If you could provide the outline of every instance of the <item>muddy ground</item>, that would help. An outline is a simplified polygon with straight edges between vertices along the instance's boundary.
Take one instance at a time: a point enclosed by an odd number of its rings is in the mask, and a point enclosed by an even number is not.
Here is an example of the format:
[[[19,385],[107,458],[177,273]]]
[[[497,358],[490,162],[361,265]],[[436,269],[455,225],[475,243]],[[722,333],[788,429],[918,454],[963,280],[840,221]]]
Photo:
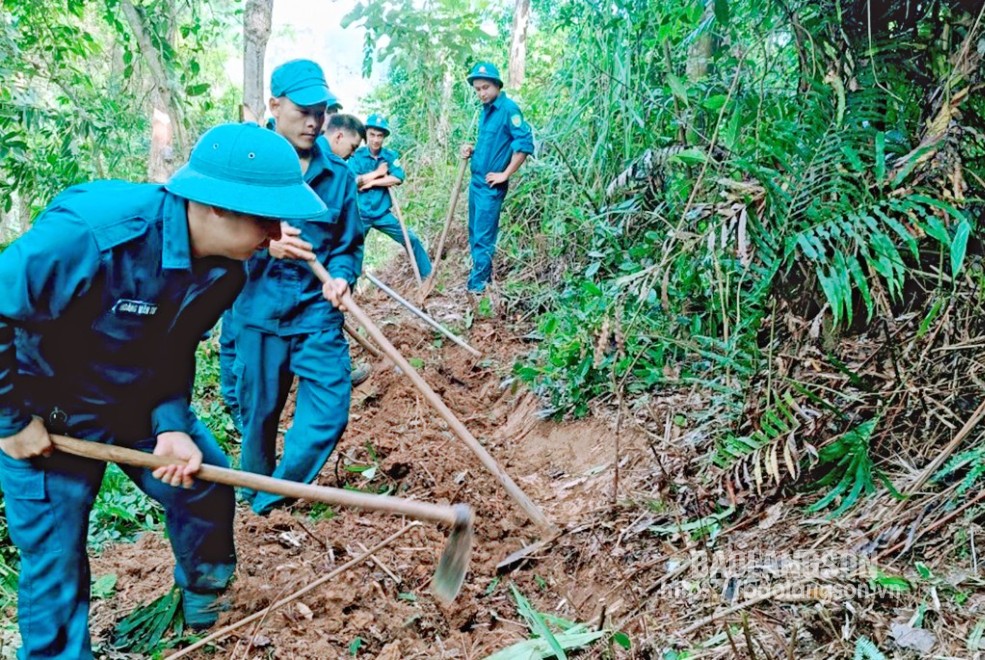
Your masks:
[[[420,366],[421,375],[562,533],[518,563],[496,569],[511,553],[546,537],[432,409],[413,385],[386,360],[372,359],[373,376],[353,392],[350,426],[318,484],[364,488],[435,503],[467,502],[476,512],[474,553],[461,595],[451,606],[438,605],[428,586],[447,533],[431,525],[414,528],[375,555],[379,562],[356,566],[258,622],[242,626],[189,658],[481,658],[533,636],[518,608],[513,586],[541,613],[624,634],[632,644],[628,652],[610,636],[584,653],[585,657],[625,658],[726,657],[824,658],[853,656],[860,635],[897,650],[895,657],[920,657],[907,640],[894,637],[925,606],[917,626],[931,631],[938,647],[961,648],[985,606],[975,558],[935,574],[933,588],[900,593],[873,583],[871,567],[855,560],[866,535],[848,522],[806,516],[798,496],[779,500],[758,515],[740,517],[720,486],[699,475],[695,436],[670,421],[680,413],[702,408],[702,399],[693,393],[670,393],[639,408],[647,421],[600,406],[588,420],[559,423],[541,420],[539,401],[511,378],[512,364],[529,350],[530,329],[494,297],[492,315],[473,308],[459,285],[431,295],[427,311],[461,333],[484,355],[478,359],[436,335],[371,286],[357,298],[401,352]],[[401,529],[409,521],[393,516],[342,509],[330,516],[318,505],[303,503],[261,519],[241,505],[236,524],[240,567],[218,628],[238,621],[299,590]],[[93,575],[117,574],[116,595],[93,605],[92,629],[104,639],[118,618],[167,591],[171,584],[171,555],[162,536],[146,534],[138,543],[114,546],[93,561]],[[390,283],[410,282],[406,267],[395,267],[381,275]],[[356,359],[368,358],[361,348],[352,348]],[[691,655],[674,656],[674,649],[689,649]],[[891,569],[902,574],[910,564]]]
[[[468,502],[476,513],[474,553],[461,596],[449,607],[441,607],[429,592],[429,582],[448,534],[430,524],[414,529],[375,555],[381,563],[357,566],[256,624],[243,627],[193,657],[341,658],[354,656],[389,658],[479,658],[530,636],[508,585],[512,582],[541,611],[572,620],[598,623],[601,605],[629,566],[623,551],[613,553],[597,535],[583,533],[605,523],[598,517],[612,508],[614,454],[611,427],[599,419],[558,425],[538,418],[538,401],[511,378],[513,361],[530,348],[518,338],[530,329],[513,327],[509,319],[474,308],[459,290],[431,295],[427,308],[438,320],[462,332],[484,356],[478,359],[448,341],[438,342],[435,334],[371,286],[358,299],[397,348],[417,366],[423,377],[559,530],[580,529],[575,542],[565,536],[505,573],[495,567],[509,555],[543,536],[474,455],[452,432],[405,376],[386,360],[374,359],[354,345],[353,357],[373,363],[373,377],[353,391],[350,425],[318,484],[387,490],[398,496],[438,503]],[[260,518],[240,504],[236,526],[239,566],[230,597],[231,609],[222,616],[218,627],[239,620],[298,590],[402,528],[409,521],[388,515],[340,509],[330,519],[321,507],[299,502],[291,510]],[[92,629],[105,636],[120,616],[164,593],[170,586],[171,555],[163,537],[147,534],[136,543],[113,546],[93,560],[93,575],[117,574],[115,597],[94,603]],[[633,469],[647,445],[627,432],[622,439],[623,489],[633,481]],[[289,424],[290,402],[283,423]]]

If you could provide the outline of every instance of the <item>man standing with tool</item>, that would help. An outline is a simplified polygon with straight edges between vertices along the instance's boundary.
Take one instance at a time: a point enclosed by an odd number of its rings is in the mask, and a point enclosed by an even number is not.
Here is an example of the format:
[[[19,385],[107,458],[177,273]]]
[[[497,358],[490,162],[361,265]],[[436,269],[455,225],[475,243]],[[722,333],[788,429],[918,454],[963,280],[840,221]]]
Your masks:
[[[247,282],[233,309],[239,327],[236,338],[237,396],[242,426],[241,468],[248,471],[307,484],[315,479],[347,427],[351,392],[349,347],[343,334],[342,298],[357,277],[357,256],[364,237],[357,209],[355,179],[342,158],[324,147],[320,135],[330,94],[320,66],[309,60],[291,60],[272,72],[269,108],[275,120],[275,131],[294,146],[305,180],[328,206],[327,216],[305,220],[295,228],[282,227],[282,237],[247,262]],[[298,379],[296,407],[292,424],[285,437],[283,456],[277,461],[276,450],[280,417],[294,377]],[[281,495],[245,491],[255,513],[263,515],[288,501]],[[318,260],[333,277],[324,298],[321,283],[311,274],[307,260]],[[339,148],[351,154],[362,140],[358,132],[343,130]]]
[[[366,146],[360,147],[349,161],[349,166],[357,176],[359,210],[366,234],[371,227],[381,232],[404,247],[404,238],[401,223],[392,213],[391,187],[402,184],[406,176],[398,162],[400,154],[382,145],[391,132],[387,120],[379,114],[372,114],[366,120]],[[408,228],[407,233],[421,278],[427,277],[431,271],[431,264],[426,251],[415,233]]]
[[[72,187],[54,200],[28,231],[0,254],[0,436],[0,474],[10,535],[21,554],[17,616],[23,645],[19,658],[92,659],[88,622],[90,575],[86,547],[89,515],[103,478],[104,464],[53,451],[50,433],[69,435],[88,441],[134,448],[176,460],[176,464],[153,470],[123,467],[135,484],[164,506],[168,535],[176,560],[174,579],[181,589],[185,621],[194,628],[208,627],[217,620],[216,599],[233,575],[235,560],[232,529],[234,496],[231,488],[193,479],[202,464],[228,465],[220,447],[190,409],[196,345],[244,285],[243,261],[281,234],[280,218],[294,220],[321,215],[326,207],[305,183],[295,155],[287,141],[252,124],[227,124],[208,131],[193,149],[189,162],[164,185],[103,181]]]
[[[237,394],[236,376],[240,369],[236,364],[235,339],[238,327],[231,308],[221,318],[221,332],[219,340],[220,382],[221,395],[233,419],[234,424],[239,430],[241,427],[238,402],[236,398]],[[342,106],[337,97],[329,89],[325,114],[327,123],[331,116],[341,110]],[[364,381],[369,375],[369,368],[353,371],[353,386],[357,385]],[[266,123],[267,128],[275,130],[277,121],[273,118],[269,118]],[[254,116],[249,116],[247,120],[261,123],[260,119]]]
[[[525,122],[518,106],[502,90],[503,82],[496,66],[488,62],[479,62],[473,66],[467,78],[483,106],[479,122],[478,137],[475,145],[462,145],[461,158],[471,158],[471,178],[469,188],[469,239],[473,266],[467,282],[467,290],[473,294],[482,294],[491,278],[502,204],[507,192],[508,180],[519,168],[534,150],[530,126]]]

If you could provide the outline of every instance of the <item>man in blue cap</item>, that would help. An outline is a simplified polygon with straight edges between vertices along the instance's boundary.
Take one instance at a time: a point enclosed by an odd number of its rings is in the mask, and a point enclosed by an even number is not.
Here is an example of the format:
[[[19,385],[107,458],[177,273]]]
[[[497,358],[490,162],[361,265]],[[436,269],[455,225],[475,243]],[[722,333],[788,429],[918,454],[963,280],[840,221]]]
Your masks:
[[[49,432],[138,449],[173,459],[176,464],[154,470],[122,468],[137,485],[164,507],[168,535],[176,560],[174,579],[182,590],[185,621],[196,629],[216,621],[215,600],[233,575],[235,559],[232,529],[234,498],[231,488],[192,479],[202,463],[227,466],[226,456],[190,407],[196,345],[245,283],[242,261],[280,235],[280,219],[298,220],[324,214],[325,205],[304,182],[296,156],[287,141],[252,124],[226,124],[208,131],[192,151],[190,161],[164,185],[103,181],[71,187],[56,198],[27,232],[0,254],[0,430],[0,475],[10,536],[21,553],[18,602],[22,659],[45,658],[76,660],[92,658],[88,619],[90,576],[86,545],[89,515],[106,465],[53,451]]]
[[[219,341],[220,381],[221,395],[227,406],[237,428],[241,428],[236,378],[240,368],[236,363],[235,340],[239,325],[231,308],[222,316],[221,331]],[[328,94],[324,99],[325,107],[324,112],[326,127],[331,116],[339,112],[343,107],[336,96],[324,83]],[[307,72],[302,74],[313,76],[316,81],[319,77],[324,82],[324,77],[316,63],[304,60],[297,60],[298,64],[293,66],[300,68],[307,67]],[[283,83],[285,71],[290,72],[290,67],[286,70],[281,70],[278,76],[278,91],[283,91],[283,87],[289,84],[294,86],[307,84],[303,82]],[[368,368],[359,374],[353,371],[353,385],[357,385],[368,376]],[[267,120],[266,125],[270,130],[276,130],[276,119],[272,117]],[[315,98],[321,99],[322,95],[319,91]],[[306,101],[310,98],[298,98],[299,101]],[[259,123],[258,118],[250,118]]]
[[[358,148],[348,163],[356,176],[359,190],[358,203],[360,214],[366,234],[372,228],[382,232],[403,247],[404,243],[403,233],[400,223],[391,211],[392,203],[389,188],[401,184],[405,178],[405,172],[399,164],[399,154],[383,145],[390,132],[389,124],[383,116],[373,113],[366,120],[366,146]],[[431,264],[426,251],[415,233],[408,228],[408,236],[421,277],[427,277],[431,271]]]
[[[328,215],[307,219],[291,227],[284,227],[282,238],[248,261],[246,286],[233,307],[238,328],[236,338],[237,397],[242,431],[241,465],[244,470],[308,484],[316,478],[347,426],[351,391],[349,347],[343,334],[341,298],[357,278],[357,254],[362,245],[363,233],[357,210],[355,179],[341,157],[324,148],[325,141],[319,139],[330,94],[320,67],[310,60],[292,60],[276,68],[272,74],[269,108],[274,118],[276,132],[291,143],[304,171],[304,179],[328,206]],[[276,444],[280,417],[294,377],[298,380],[294,420],[284,439],[283,457],[277,461]],[[255,512],[262,515],[287,502],[285,497],[248,491],[244,493]],[[333,275],[326,300],[320,283],[304,261],[316,259]]]
[[[467,282],[468,292],[475,294],[483,293],[492,275],[492,267],[498,235],[499,217],[508,186],[508,181],[534,150],[530,126],[525,122],[518,106],[502,90],[503,82],[496,66],[488,62],[479,62],[473,66],[467,78],[483,106],[479,123],[478,138],[475,145],[463,145],[461,151],[462,158],[471,158],[471,178],[469,188],[469,237],[473,266]]]

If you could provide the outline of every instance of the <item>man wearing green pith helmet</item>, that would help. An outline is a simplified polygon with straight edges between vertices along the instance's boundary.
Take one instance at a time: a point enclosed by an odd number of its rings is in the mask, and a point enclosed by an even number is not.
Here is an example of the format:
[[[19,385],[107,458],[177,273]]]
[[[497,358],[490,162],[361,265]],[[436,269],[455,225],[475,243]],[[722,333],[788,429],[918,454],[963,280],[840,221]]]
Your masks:
[[[10,536],[20,553],[18,609],[22,659],[83,660],[93,658],[88,622],[90,576],[86,545],[89,515],[102,481],[105,464],[52,451],[51,433],[142,450],[173,459],[176,464],[154,470],[123,467],[129,478],[164,507],[169,542],[175,555],[174,580],[181,589],[185,623],[196,629],[211,626],[218,618],[217,598],[234,574],[235,559],[232,529],[235,496],[229,487],[193,479],[203,463],[227,467],[227,457],[190,408],[196,345],[244,285],[243,261],[281,235],[281,219],[296,221],[325,215],[325,205],[304,182],[297,158],[288,141],[253,124],[227,124],[206,132],[196,145],[187,164],[164,185],[101,181],[72,187],[55,198],[24,235],[0,254],[0,430],[0,475]]]
[[[496,66],[489,62],[479,62],[472,67],[467,79],[482,104],[477,141],[472,145],[463,145],[460,153],[463,158],[471,158],[471,178],[469,186],[469,241],[473,264],[466,287],[471,294],[482,294],[491,278],[502,204],[507,192],[509,179],[517,171],[534,149],[531,130],[516,103],[502,91],[503,82]]]
[[[359,188],[358,204],[365,231],[371,228],[380,231],[402,246],[404,245],[403,231],[399,221],[393,214],[390,188],[402,184],[405,178],[405,172],[399,164],[399,154],[391,149],[384,147],[384,142],[391,132],[387,119],[379,114],[371,114],[366,121],[366,145],[356,150],[349,162],[350,167],[356,175]],[[426,251],[415,233],[408,228],[408,235],[420,275],[427,278],[431,271],[431,264]]]

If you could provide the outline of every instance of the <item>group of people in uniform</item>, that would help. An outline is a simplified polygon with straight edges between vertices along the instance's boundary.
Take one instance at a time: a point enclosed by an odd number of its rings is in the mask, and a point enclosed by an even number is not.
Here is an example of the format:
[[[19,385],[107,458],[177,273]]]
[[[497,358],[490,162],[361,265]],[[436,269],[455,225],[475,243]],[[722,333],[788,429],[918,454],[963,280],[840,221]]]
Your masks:
[[[233,526],[235,495],[231,488],[193,478],[203,463],[228,467],[228,457],[191,409],[196,345],[221,318],[222,390],[242,434],[241,469],[307,484],[315,479],[347,427],[352,380],[350,357],[343,329],[344,300],[361,272],[365,233],[372,227],[403,243],[388,189],[405,180],[396,152],[383,146],[391,130],[386,118],[371,114],[365,122],[342,113],[317,63],[293,59],[272,71],[269,126],[247,123],[219,125],[204,133],[186,163],[166,184],[99,181],[69,188],[56,197],[27,232],[0,253],[0,465],[0,477],[10,537],[20,552],[18,611],[22,658],[92,659],[88,619],[91,575],[86,548],[89,518],[106,465],[53,450],[54,434],[135,448],[173,459],[175,464],[154,470],[122,467],[130,478],[163,507],[185,622],[195,629],[207,629],[218,619],[220,597],[235,573]],[[515,103],[505,95],[497,68],[488,62],[474,65],[467,78],[483,105],[476,144],[462,147],[460,156],[471,159],[469,239],[473,262],[466,289],[481,294],[490,282],[501,207],[509,179],[533,150],[531,131]],[[295,414],[278,460],[276,442],[281,413],[293,380],[298,382]],[[259,491],[240,494],[260,516],[287,502],[283,498]],[[418,236],[410,238],[422,277],[432,266]],[[332,276],[324,285],[310,272],[309,260],[318,260]]]

